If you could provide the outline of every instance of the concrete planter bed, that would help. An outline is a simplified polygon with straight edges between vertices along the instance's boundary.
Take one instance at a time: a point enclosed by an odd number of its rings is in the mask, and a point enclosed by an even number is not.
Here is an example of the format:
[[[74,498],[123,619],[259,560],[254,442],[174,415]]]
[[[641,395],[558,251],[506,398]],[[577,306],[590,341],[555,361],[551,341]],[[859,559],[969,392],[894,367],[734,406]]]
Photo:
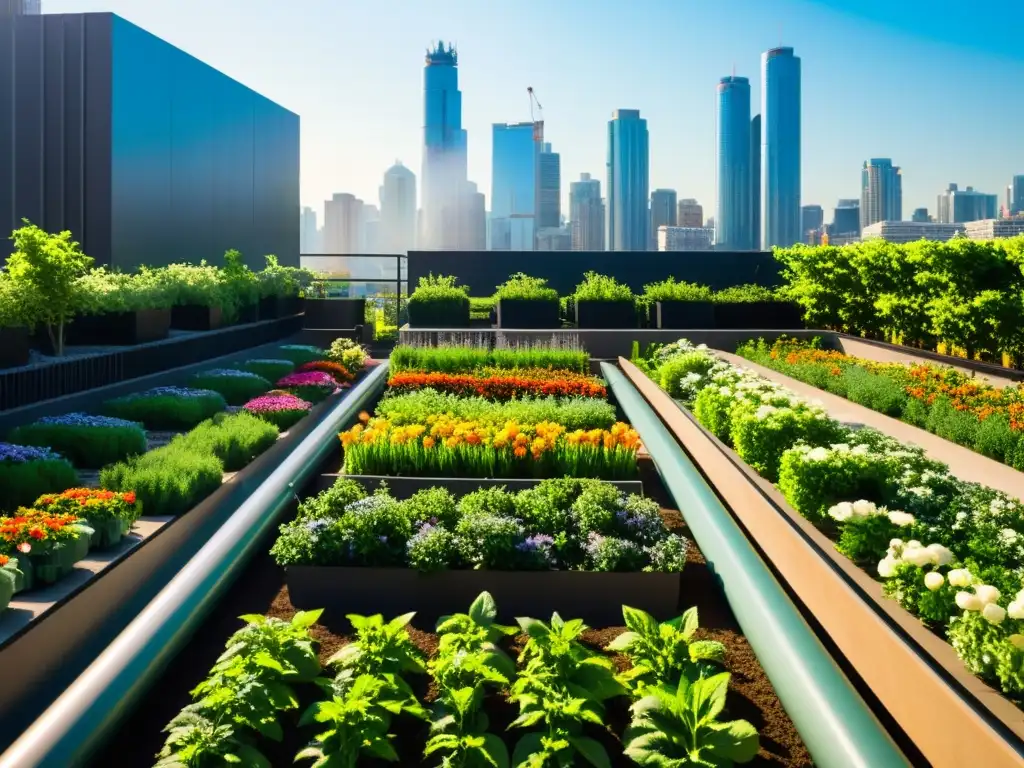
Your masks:
[[[584,300],[574,302],[575,321],[578,328],[584,329],[615,329],[636,328],[638,324],[636,304],[633,300],[615,301]]]
[[[655,305],[655,329],[710,329],[715,328],[715,306],[711,302],[699,301],[657,301]]]
[[[559,316],[560,308],[557,300],[499,299],[496,306],[497,320],[497,327],[502,329],[527,328],[531,329],[554,328],[560,325]],[[491,326],[488,320],[487,327]]]
[[[209,331],[221,328],[223,324],[223,315],[221,307],[210,307],[198,305],[183,305],[173,307],[171,318],[171,327],[178,330],[201,331]]]
[[[802,329],[804,325],[801,310],[797,305],[784,302],[764,302],[753,302],[713,303],[713,327],[719,329]]]
[[[77,317],[67,328],[67,344],[85,346],[120,345],[129,346],[160,340],[167,337],[170,329],[172,309],[151,309]]]
[[[299,313],[303,311],[303,300],[297,296],[293,297],[269,296],[260,299],[258,307],[259,319],[264,320],[274,319],[291,316]]]

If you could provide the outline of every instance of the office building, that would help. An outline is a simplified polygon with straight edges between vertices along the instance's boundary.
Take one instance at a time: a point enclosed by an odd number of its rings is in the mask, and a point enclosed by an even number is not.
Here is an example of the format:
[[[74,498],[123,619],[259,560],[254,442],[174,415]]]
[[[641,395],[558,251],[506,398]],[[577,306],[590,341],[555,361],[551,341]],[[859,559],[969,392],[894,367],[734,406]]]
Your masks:
[[[539,146],[535,139],[533,122],[493,124],[492,132],[491,250],[534,250],[537,206],[537,178]]]
[[[379,254],[383,252],[380,247],[381,233],[380,210],[375,204],[364,203],[361,214],[361,222],[362,228],[360,246],[360,253],[367,254]]]
[[[1015,237],[1024,234],[1024,217],[1014,219],[989,219],[967,222],[963,226],[965,234],[972,240],[990,240],[1000,238]]]
[[[6,62],[0,86],[0,231],[8,235],[25,218],[50,232],[68,230],[97,264],[128,270],[143,263],[156,266],[184,260],[219,262],[227,249],[238,249],[251,267],[262,268],[265,254],[276,254],[283,265],[297,266],[300,240],[299,157],[299,117],[206,64],[122,18],[110,13],[18,15],[0,19],[0,61]],[[12,243],[0,239],[0,262],[10,253]]]
[[[300,213],[300,254],[316,254],[320,253],[319,233],[316,213],[311,207],[303,207]]]
[[[658,228],[657,239],[657,251],[664,251],[679,252],[686,251],[710,251],[714,249],[714,242],[715,233],[713,228],[699,227],[662,226]]]
[[[824,213],[821,205],[807,205],[801,207],[801,230],[803,234],[802,242],[812,244],[812,235],[820,232],[824,223]]]
[[[860,201],[856,199],[840,199],[833,213],[833,220],[829,228],[830,241],[834,241],[836,236],[859,236],[861,231],[860,226]]]
[[[380,197],[381,209],[380,219],[381,235],[381,252],[389,254],[405,254],[416,247],[417,200],[416,177],[414,173],[398,160],[385,173]]]
[[[913,211],[910,221],[919,223],[928,222],[931,220],[927,208],[918,208]]]
[[[572,232],[569,227],[559,226],[539,229],[537,235],[537,251],[572,251]]]
[[[753,248],[750,184],[752,179],[750,168],[750,132],[751,124],[750,105],[751,95],[749,81],[746,77],[722,77],[717,87],[717,171],[716,246],[725,250],[749,250]]]
[[[776,246],[787,247],[801,241],[800,231],[801,183],[801,81],[800,60],[789,46],[766,51],[762,56],[762,148],[761,153],[763,196],[761,206],[762,248],[769,249]]]
[[[0,0],[0,19],[6,17],[28,15],[41,15],[41,0]]]
[[[579,181],[570,183],[570,213],[571,249],[575,251],[605,251],[605,207],[601,195],[600,180],[592,179],[590,173],[582,173]]]
[[[937,204],[937,221],[943,223],[958,223],[997,218],[998,196],[993,194],[987,194],[976,191],[970,185],[963,190],[959,189],[957,184],[950,183],[946,190],[938,195]]]
[[[1024,175],[1015,175],[1008,186],[1007,195],[1007,207],[1010,215],[1013,216],[1024,213]]]
[[[560,155],[552,151],[551,143],[545,143],[539,155],[538,167],[537,228],[556,228],[561,225],[560,164]]]
[[[861,239],[866,240],[878,238],[894,243],[909,243],[924,239],[936,241],[947,241],[964,230],[964,226],[960,224],[933,222],[894,221],[885,221],[873,223],[862,230]]]
[[[900,168],[893,165],[890,158],[874,158],[865,162],[862,167],[861,178],[860,225],[862,231],[865,226],[882,221],[902,221],[902,177]]]
[[[485,195],[479,191],[476,182],[468,181],[464,184],[463,197],[464,213],[460,238],[464,250],[483,251],[487,248],[487,240],[488,222]]]
[[[751,172],[750,187],[751,204],[750,202],[751,218],[752,248],[760,251],[762,242],[761,211],[762,204],[761,171],[761,115],[756,115],[751,119],[750,132],[751,159],[750,168]]]
[[[325,201],[324,208],[324,221],[323,252],[330,255],[339,255],[358,254],[363,252],[364,236],[363,201],[348,193],[335,193],[331,200]]]
[[[608,199],[607,217],[608,221],[608,249],[614,251],[645,251],[648,247],[649,139],[647,121],[641,118],[639,110],[621,109],[615,112],[608,124],[608,148],[607,171]]]
[[[695,199],[683,199],[678,202],[677,207],[677,218],[676,225],[682,227],[704,227],[703,209],[699,202]]]
[[[657,250],[656,233],[661,226],[677,226],[677,194],[675,190],[669,189],[656,189],[651,194],[650,214],[651,220],[651,236],[656,239],[651,244],[650,250]]]
[[[435,47],[427,50],[424,72],[424,137],[422,179],[422,241],[418,247],[430,250],[460,250],[465,249],[460,237],[465,228],[463,205],[466,201],[465,193],[467,178],[467,135],[461,124],[462,114],[462,95],[458,87],[458,55],[454,46],[438,42]]]

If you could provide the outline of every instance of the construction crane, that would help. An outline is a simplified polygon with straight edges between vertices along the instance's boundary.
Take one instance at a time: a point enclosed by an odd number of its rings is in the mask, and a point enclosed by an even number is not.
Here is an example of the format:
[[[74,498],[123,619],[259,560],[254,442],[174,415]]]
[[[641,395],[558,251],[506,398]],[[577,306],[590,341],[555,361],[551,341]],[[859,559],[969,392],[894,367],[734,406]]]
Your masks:
[[[544,130],[543,109],[531,86],[527,88],[528,95],[530,100],[530,106],[531,120],[533,123],[534,141],[543,145],[544,139]]]

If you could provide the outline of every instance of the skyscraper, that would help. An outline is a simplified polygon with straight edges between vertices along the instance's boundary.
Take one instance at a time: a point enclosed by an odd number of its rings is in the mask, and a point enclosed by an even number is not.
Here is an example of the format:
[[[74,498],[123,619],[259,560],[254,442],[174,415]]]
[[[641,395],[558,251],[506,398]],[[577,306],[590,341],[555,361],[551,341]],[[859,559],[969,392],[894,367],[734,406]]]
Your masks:
[[[704,226],[703,208],[696,199],[683,199],[678,202],[677,209],[677,226],[682,227],[691,228]]]
[[[550,143],[545,143],[539,157],[537,229],[558,228],[561,222],[560,167],[560,155],[552,151]]]
[[[761,215],[762,198],[761,177],[761,127],[762,123],[760,115],[756,115],[751,119],[750,132],[751,161],[750,165],[751,171],[750,183],[752,232],[752,249],[760,251],[762,240]]]
[[[608,148],[607,171],[608,197],[608,249],[614,251],[645,251],[648,247],[649,138],[646,120],[641,118],[639,110],[618,109],[608,124]]]
[[[801,171],[801,82],[800,61],[791,47],[779,47],[762,54],[762,149],[761,153],[763,196],[761,207],[762,247],[768,249],[777,246],[787,247],[800,241]]]
[[[458,57],[455,47],[438,42],[434,48],[427,50],[424,74],[424,139],[422,185],[423,199],[422,248],[455,250],[464,247],[460,242],[467,175],[467,135],[461,124],[462,110],[461,93],[458,88]]]
[[[0,0],[0,18],[5,16],[26,15],[41,15],[41,0]]]
[[[860,214],[859,209],[860,201],[856,199],[839,199],[834,210],[833,221],[829,229],[830,236],[842,235],[848,237],[860,235]]]
[[[462,250],[483,251],[487,249],[487,217],[485,195],[479,191],[476,182],[467,181],[464,188],[463,195],[465,214],[463,218],[461,236]]]
[[[824,219],[822,206],[818,205],[808,205],[801,208],[801,230],[803,234],[802,242],[811,244],[812,240],[807,233],[817,232],[822,228]]]
[[[861,185],[860,222],[861,229],[872,224],[883,221],[902,221],[902,182],[901,169],[893,165],[890,158],[874,158],[863,163]]]
[[[376,205],[364,203],[361,212],[360,253],[369,254],[381,254],[381,222],[380,211]]]
[[[968,186],[963,190],[959,189],[957,184],[950,183],[946,190],[939,194],[937,201],[937,212],[936,221],[940,223],[958,223],[997,218],[998,195],[981,193]]]
[[[362,253],[363,244],[363,201],[348,193],[335,193],[331,200],[325,201],[325,215],[323,253],[344,255]]]
[[[534,137],[534,122],[508,123],[493,124],[491,220],[491,250],[534,250],[537,212],[537,178],[539,146]]]
[[[317,216],[315,211],[309,207],[303,207],[300,213],[300,254],[315,254],[320,251],[319,236],[317,225]]]
[[[657,250],[657,233],[660,226],[677,226],[678,217],[677,206],[677,192],[672,189],[656,189],[651,194],[651,224],[650,234],[654,241],[650,245],[650,250]]]
[[[911,221],[915,223],[925,223],[931,221],[927,208],[916,208],[911,217]]]
[[[384,254],[404,254],[416,247],[416,225],[417,209],[416,178],[414,173],[400,162],[396,160],[395,164],[385,172],[381,195],[381,249]]]
[[[605,208],[601,196],[600,180],[592,179],[590,173],[582,173],[579,181],[570,183],[570,206],[571,246],[573,251],[605,251]]]
[[[752,180],[751,174],[750,103],[751,98],[749,80],[744,77],[731,76],[721,78],[717,87],[718,99],[717,152],[717,177],[716,246],[724,250],[748,250],[753,248],[750,184]]]
[[[1008,188],[1008,197],[1007,206],[1011,215],[1016,215],[1024,212],[1024,175],[1014,175]]]

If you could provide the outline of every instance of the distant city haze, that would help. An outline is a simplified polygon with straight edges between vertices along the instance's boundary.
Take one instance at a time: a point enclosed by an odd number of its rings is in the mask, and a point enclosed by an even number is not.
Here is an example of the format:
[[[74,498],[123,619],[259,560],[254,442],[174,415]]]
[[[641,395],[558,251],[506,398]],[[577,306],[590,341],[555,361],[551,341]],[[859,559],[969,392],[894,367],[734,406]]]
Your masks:
[[[708,216],[716,211],[716,87],[722,77],[733,75],[750,79],[752,116],[760,112],[761,54],[781,45],[793,48],[801,63],[800,205],[822,205],[828,220],[839,199],[859,197],[865,160],[889,157],[901,170],[904,217],[922,206],[935,215],[937,197],[951,182],[1003,198],[1013,175],[1024,173],[1024,101],[1016,93],[1024,77],[1024,49],[1011,11],[950,1],[808,0],[565,0],[555,3],[526,0],[500,7],[472,0],[345,2],[320,0],[42,0],[43,13],[111,11],[128,19],[298,113],[302,120],[301,200],[323,219],[324,201],[347,192],[377,206],[385,172],[399,160],[422,181],[424,142],[424,50],[437,39],[458,46],[462,128],[466,131],[467,176],[491,202],[493,124],[530,121],[529,85],[544,107],[545,137],[560,155],[562,211],[569,213],[569,184],[589,172],[607,197],[608,122],[616,110],[639,110],[649,133],[649,189],[675,189],[679,200],[696,199]]]

